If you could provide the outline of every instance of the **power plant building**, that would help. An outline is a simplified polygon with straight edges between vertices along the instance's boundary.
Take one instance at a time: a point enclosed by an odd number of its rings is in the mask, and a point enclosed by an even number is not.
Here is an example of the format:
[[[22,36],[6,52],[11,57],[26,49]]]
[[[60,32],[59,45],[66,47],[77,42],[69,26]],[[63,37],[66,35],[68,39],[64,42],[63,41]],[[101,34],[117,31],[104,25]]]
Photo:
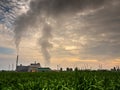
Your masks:
[[[17,66],[16,71],[19,72],[28,72],[29,66],[23,66],[22,64],[19,66]]]
[[[33,63],[27,66],[23,66],[21,63],[20,66],[17,66],[16,71],[19,72],[37,72],[39,70],[37,69],[41,67],[40,64],[41,63]]]
[[[52,70],[48,67],[43,67],[45,68],[38,68],[38,72],[47,72]]]
[[[31,64],[28,69],[28,72],[38,72],[38,68],[41,68],[40,63],[36,63],[36,62],[32,64]]]
[[[27,66],[23,66],[22,64],[18,65],[18,57],[17,55],[16,66],[16,71],[19,72],[45,72],[50,71],[52,70],[48,67],[41,67],[40,63],[36,63],[35,61],[35,63],[31,63],[31,64]]]

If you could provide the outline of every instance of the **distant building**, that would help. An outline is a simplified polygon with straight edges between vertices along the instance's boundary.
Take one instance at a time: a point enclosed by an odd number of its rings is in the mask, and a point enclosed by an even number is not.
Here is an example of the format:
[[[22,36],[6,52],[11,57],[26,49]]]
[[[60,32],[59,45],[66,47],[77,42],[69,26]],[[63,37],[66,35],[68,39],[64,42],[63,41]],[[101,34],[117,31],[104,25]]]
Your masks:
[[[38,68],[38,72],[48,72],[52,70],[48,67],[41,67],[43,68]]]
[[[29,66],[29,68],[28,72],[37,72],[39,70],[37,69],[41,67],[40,63],[36,63],[36,62],[32,64]]]
[[[23,66],[21,63],[20,66],[17,66],[16,69],[17,72],[28,72],[29,66]]]
[[[23,66],[22,64],[18,65],[18,61],[19,57],[17,54],[16,63],[16,71],[19,72],[43,72],[50,71],[52,70],[48,67],[46,67],[42,68],[40,64],[41,63],[37,63],[35,62],[36,63],[31,63],[31,64],[27,66]]]
[[[39,70],[37,69],[41,67],[40,64],[41,63],[35,63],[37,62],[33,63],[28,66],[23,66],[21,63],[20,66],[17,66],[16,69],[17,72],[37,72]]]

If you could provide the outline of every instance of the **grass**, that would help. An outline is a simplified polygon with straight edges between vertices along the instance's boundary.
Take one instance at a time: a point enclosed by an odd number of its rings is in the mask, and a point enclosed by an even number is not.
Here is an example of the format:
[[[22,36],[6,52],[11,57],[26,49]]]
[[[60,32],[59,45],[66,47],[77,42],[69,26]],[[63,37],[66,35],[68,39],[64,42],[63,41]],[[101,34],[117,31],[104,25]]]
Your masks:
[[[120,72],[100,71],[76,71],[74,72],[40,72],[36,73],[22,72],[0,72],[0,90],[120,90]]]

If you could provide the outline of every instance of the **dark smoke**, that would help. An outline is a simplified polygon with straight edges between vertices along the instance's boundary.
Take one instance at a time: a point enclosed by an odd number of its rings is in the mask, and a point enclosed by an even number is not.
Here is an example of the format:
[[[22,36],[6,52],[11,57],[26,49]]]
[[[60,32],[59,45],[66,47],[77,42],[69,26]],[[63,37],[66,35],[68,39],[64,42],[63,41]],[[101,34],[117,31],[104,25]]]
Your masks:
[[[83,12],[85,10],[92,9],[96,9],[101,7],[108,1],[110,0],[32,0],[30,3],[30,7],[29,11],[25,14],[22,14],[16,21],[15,28],[14,33],[15,31],[15,43],[17,48],[19,48],[19,45],[24,34],[27,30],[29,33],[28,27],[36,27],[36,25],[40,26],[39,25],[41,22],[43,26],[42,35],[43,36],[39,38],[39,43],[41,46],[41,50],[43,54],[44,58],[48,64],[49,62],[50,64],[50,59],[49,48],[53,45],[51,44],[50,44],[49,40],[52,36],[52,31],[51,33],[52,29],[51,25],[47,23],[46,19],[48,19],[50,17],[59,17],[60,15],[64,15],[69,13],[70,14],[74,14],[78,12]]]
[[[27,32],[28,28],[29,26],[30,28],[30,24],[31,26],[34,21],[35,23],[34,19],[35,21],[35,17],[32,18],[32,15],[28,16],[26,15],[28,14],[22,14],[22,16],[20,16],[20,17],[16,19],[15,23],[15,27],[14,31],[15,35],[14,38],[15,36],[15,42],[18,54],[19,52],[19,46],[22,38],[25,33]]]
[[[40,14],[41,11],[45,11],[48,12],[49,15],[58,15],[64,13],[74,13],[83,11],[87,9],[96,9],[102,6],[108,1],[110,0],[33,0],[30,5],[30,6],[32,10],[33,11],[34,11]]]
[[[18,11],[22,9],[23,6],[25,6],[25,3],[29,0],[23,1],[25,0],[0,0],[0,23],[4,24],[6,27],[11,29],[15,21],[15,31],[14,29],[15,37],[15,42],[17,50],[17,55],[19,51],[19,45],[23,31],[22,32],[23,29],[21,28],[23,27],[21,26],[26,27],[22,25],[23,21],[21,19],[25,18],[23,17],[22,16],[24,15],[20,16],[21,17],[22,17],[23,18],[16,20],[16,19],[18,15]]]

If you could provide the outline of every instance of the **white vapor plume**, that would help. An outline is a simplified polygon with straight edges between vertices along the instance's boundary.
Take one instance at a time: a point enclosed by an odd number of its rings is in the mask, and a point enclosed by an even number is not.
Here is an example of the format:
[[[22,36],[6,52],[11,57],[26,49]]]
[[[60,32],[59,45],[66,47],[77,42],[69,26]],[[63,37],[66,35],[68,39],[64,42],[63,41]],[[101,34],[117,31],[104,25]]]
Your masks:
[[[41,45],[41,50],[43,54],[45,60],[45,64],[48,65],[50,64],[50,55],[48,49],[52,47],[52,45],[49,41],[52,36],[51,32],[51,28],[49,24],[45,23],[42,31],[42,36],[39,40],[39,44]]]

